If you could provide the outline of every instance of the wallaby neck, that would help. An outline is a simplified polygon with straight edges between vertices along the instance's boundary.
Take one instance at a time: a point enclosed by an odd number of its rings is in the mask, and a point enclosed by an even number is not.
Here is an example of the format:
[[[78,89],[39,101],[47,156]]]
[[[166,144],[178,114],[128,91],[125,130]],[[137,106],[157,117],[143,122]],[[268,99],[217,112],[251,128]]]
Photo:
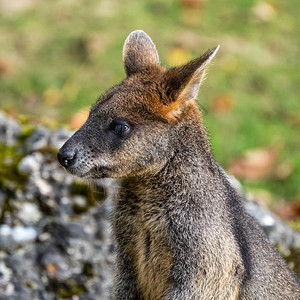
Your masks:
[[[128,194],[134,193],[138,198],[145,199],[152,199],[151,195],[155,194],[155,199],[159,198],[166,199],[173,195],[182,195],[182,193],[189,197],[193,198],[197,196],[205,195],[207,189],[211,193],[215,191],[216,181],[219,187],[224,180],[224,176],[216,162],[211,151],[204,126],[199,119],[190,118],[188,121],[174,128],[174,135],[173,144],[171,145],[172,153],[168,158],[164,166],[157,172],[148,172],[135,177],[131,177],[122,181],[122,189],[124,193]]]

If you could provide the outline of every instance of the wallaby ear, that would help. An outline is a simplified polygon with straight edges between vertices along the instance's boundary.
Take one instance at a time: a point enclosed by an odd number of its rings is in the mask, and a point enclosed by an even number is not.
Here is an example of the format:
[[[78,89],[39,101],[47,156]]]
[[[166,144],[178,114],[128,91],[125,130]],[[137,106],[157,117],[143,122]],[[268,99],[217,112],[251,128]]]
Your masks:
[[[128,76],[139,72],[148,67],[152,65],[159,65],[159,57],[155,46],[151,39],[144,31],[140,30],[136,30],[131,33],[127,38],[124,44],[123,49],[123,59],[125,71]]]
[[[196,98],[200,85],[203,79],[208,66],[219,50],[220,46],[219,45],[213,49],[210,49],[206,52],[200,57],[191,61],[183,66],[177,67],[170,69],[166,72],[164,80],[164,84],[168,98],[170,103],[175,102],[179,104],[174,107],[178,107],[190,100],[192,100]]]

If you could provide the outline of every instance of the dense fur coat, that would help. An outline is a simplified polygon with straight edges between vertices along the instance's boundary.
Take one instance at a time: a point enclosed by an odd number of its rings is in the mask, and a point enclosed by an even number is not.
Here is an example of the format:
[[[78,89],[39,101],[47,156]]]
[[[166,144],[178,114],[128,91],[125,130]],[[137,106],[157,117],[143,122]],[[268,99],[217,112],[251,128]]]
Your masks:
[[[200,84],[207,67],[220,47],[208,51],[200,57],[182,66],[167,70],[160,65],[158,55],[152,40],[142,31],[135,31],[129,35],[124,45],[123,58],[127,78],[121,83],[110,89],[92,108],[88,120],[65,144],[58,153],[58,159],[69,172],[80,177],[92,179],[109,177],[119,179],[119,185],[112,218],[117,253],[115,283],[115,298],[127,300],[182,299],[262,299],[300,299],[299,282],[280,256],[270,244],[256,223],[245,211],[238,196],[217,164],[212,154],[200,113],[195,101]]]

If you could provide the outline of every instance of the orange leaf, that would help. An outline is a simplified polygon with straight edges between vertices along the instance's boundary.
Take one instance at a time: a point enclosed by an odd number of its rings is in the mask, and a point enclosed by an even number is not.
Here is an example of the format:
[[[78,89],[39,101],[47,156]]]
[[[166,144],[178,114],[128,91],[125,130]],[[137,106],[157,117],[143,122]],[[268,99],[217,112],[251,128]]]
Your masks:
[[[54,276],[56,273],[58,268],[56,264],[54,263],[48,263],[50,264],[46,265],[46,269],[49,274],[50,272],[50,275]]]
[[[75,130],[79,129],[85,122],[87,120],[89,112],[89,108],[83,108],[74,114],[71,118],[69,122],[71,128]]]
[[[211,108],[212,112],[216,114],[221,113],[232,110],[235,104],[233,99],[232,95],[222,95],[218,97],[213,99],[211,103]]]
[[[236,159],[230,164],[228,172],[236,177],[241,178],[252,180],[269,177],[272,172],[278,155],[278,151],[273,149],[253,149],[255,150],[248,151],[241,157]]]
[[[286,220],[290,220],[298,218],[300,215],[300,201],[295,201],[297,202],[289,203],[279,202],[273,207],[273,211],[282,219],[288,221]]]

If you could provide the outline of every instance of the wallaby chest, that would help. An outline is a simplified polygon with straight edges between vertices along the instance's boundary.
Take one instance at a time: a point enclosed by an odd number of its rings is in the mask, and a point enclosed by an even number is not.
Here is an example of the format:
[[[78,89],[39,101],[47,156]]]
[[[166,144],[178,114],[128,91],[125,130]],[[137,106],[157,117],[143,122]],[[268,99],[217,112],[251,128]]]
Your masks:
[[[117,228],[116,239],[120,251],[129,256],[134,269],[135,269],[137,285],[144,299],[163,299],[166,295],[168,288],[171,283],[172,260],[173,256],[167,231],[166,219],[163,207],[153,201],[148,201],[133,194],[121,195],[117,201],[114,216],[114,224]]]

